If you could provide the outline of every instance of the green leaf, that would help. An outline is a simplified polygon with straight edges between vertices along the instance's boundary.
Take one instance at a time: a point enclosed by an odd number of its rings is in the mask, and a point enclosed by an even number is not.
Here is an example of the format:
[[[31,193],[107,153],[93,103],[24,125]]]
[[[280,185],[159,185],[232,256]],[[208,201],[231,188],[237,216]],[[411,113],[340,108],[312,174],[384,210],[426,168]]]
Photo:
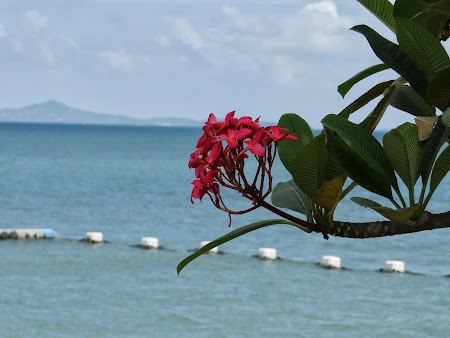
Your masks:
[[[426,99],[432,104],[438,107],[442,111],[443,111],[450,107],[450,68],[446,68],[434,77],[431,81],[426,91]]]
[[[428,15],[432,15],[436,16],[438,15],[447,17],[447,20],[450,16],[450,0],[437,0],[432,2],[431,6],[428,2],[428,7],[419,12],[417,12],[417,14],[412,17],[414,20],[419,19]]]
[[[395,33],[395,23],[393,19],[393,5],[387,0],[357,0],[361,4],[386,25],[389,29]]]
[[[300,150],[298,152],[294,159],[292,166],[292,176],[297,186],[307,195],[311,198],[317,195],[318,190],[322,187],[325,182],[326,178],[329,155],[325,140],[325,134],[320,134],[314,138]]]
[[[403,85],[395,84],[394,91],[389,102],[393,107],[411,114],[415,116],[435,116],[435,108],[426,102],[414,89],[407,85]]]
[[[383,94],[386,89],[390,87],[394,80],[383,82],[376,85],[369,90],[354,101],[341,111],[338,115],[348,119],[350,115],[358,110],[379,96]]]
[[[450,133],[450,129],[442,121],[442,119],[439,119],[430,136],[425,146],[421,163],[420,169],[420,173],[422,177],[423,186],[425,187],[428,181],[433,165],[441,147],[447,139]]]
[[[371,113],[360,123],[361,126],[365,128],[371,133],[375,130],[376,126],[378,125],[386,110],[390,103],[390,99],[392,94],[394,91],[394,87],[390,87],[388,91],[386,92],[384,96],[378,103]]]
[[[307,122],[302,118],[299,115],[290,113],[288,114],[283,114],[280,119],[278,125],[279,127],[288,129],[290,133],[294,134],[294,133],[298,131],[302,131],[305,135],[308,140],[310,140],[314,137],[311,129]]]
[[[431,1],[432,4],[424,11],[422,13],[418,13],[414,18],[415,19],[421,16],[421,15],[425,15],[428,13],[433,13],[441,15],[447,17],[447,20],[450,16],[450,0],[434,0],[436,1]]]
[[[408,81],[413,88],[421,95],[424,96],[426,87],[427,87],[428,83],[425,73],[416,66],[406,52],[401,49],[399,45],[395,44],[379,35],[379,34],[369,27],[365,25],[353,26],[352,30],[360,33],[366,37],[372,49],[379,59],[390,67]]]
[[[430,187],[429,196],[426,198],[429,199],[439,185],[450,169],[450,146],[447,146],[437,159],[432,172],[430,182]]]
[[[420,148],[418,136],[417,127],[411,123],[405,123],[385,134],[383,138],[383,143],[386,154],[390,161],[393,167],[410,191],[414,191],[414,186],[419,176],[420,158]]]
[[[431,33],[419,24],[407,18],[396,18],[397,30],[397,38],[401,48],[406,52],[413,61],[417,67],[424,71],[429,79],[433,78],[437,73],[450,66],[449,58],[447,53],[437,37],[432,35]]]
[[[384,64],[378,64],[373,66],[369,67],[362,71],[358,73],[343,83],[338,86],[338,92],[340,93],[342,97],[345,97],[346,93],[357,83],[366,78],[376,73],[390,68],[388,66]]]
[[[385,207],[378,203],[369,199],[358,197],[351,197],[351,200],[362,207],[369,208],[377,212],[383,216],[395,222],[403,222],[401,223],[409,222],[414,212],[417,208],[417,206],[410,207],[406,208],[397,209],[393,209]]]
[[[449,108],[442,114],[441,119],[442,117],[442,123],[446,126],[450,128],[450,108]]]
[[[450,16],[450,0],[444,0],[440,1],[436,1],[425,10],[418,14],[413,17],[413,21],[417,22],[428,30],[433,36],[437,36],[442,30],[445,24]]]
[[[293,160],[298,151],[314,137],[310,127],[304,119],[299,116],[295,114],[285,114],[281,116],[278,125],[282,128],[287,128],[289,131],[289,133],[295,136],[299,139],[298,141],[288,140],[278,142],[277,147],[279,154],[281,160],[286,169],[291,173],[291,168]]]
[[[310,200],[306,194],[297,186],[293,180],[279,183],[275,186],[271,196],[272,204],[278,207],[282,208],[286,208],[303,214],[307,216],[311,216],[311,205]]]
[[[328,146],[332,156],[337,162],[348,176],[364,188],[375,193],[386,197],[392,199],[391,185],[398,191],[397,181],[392,167],[380,143],[363,127],[353,123],[337,115],[327,115],[322,121],[327,133]]]
[[[396,0],[394,5],[393,12],[394,20],[399,17],[411,19],[416,15],[426,10],[431,5],[425,1],[419,0]],[[398,28],[397,31],[398,33]]]
[[[179,274],[185,266],[203,254],[216,247],[234,239],[245,234],[258,229],[272,225],[279,224],[284,224],[291,225],[300,229],[306,232],[312,232],[310,230],[290,221],[282,219],[271,219],[257,222],[244,226],[234,230],[223,236],[213,241],[199,249],[194,253],[186,258],[178,264],[177,269],[177,274]]]

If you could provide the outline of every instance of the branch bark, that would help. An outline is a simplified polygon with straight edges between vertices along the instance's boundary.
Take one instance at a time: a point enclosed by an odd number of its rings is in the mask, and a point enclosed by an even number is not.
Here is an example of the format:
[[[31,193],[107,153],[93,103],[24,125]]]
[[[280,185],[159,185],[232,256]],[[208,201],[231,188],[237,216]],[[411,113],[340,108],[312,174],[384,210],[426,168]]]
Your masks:
[[[433,214],[425,211],[419,221],[414,224],[400,223],[389,221],[380,221],[361,223],[342,222],[336,221],[334,223],[334,227],[330,229],[329,234],[334,236],[350,238],[369,238],[389,236],[404,234],[450,227],[450,211],[438,214]]]
[[[309,229],[313,232],[322,233],[327,240],[326,234],[338,237],[353,238],[360,238],[358,239],[381,237],[405,234],[443,228],[450,228],[450,211],[438,214],[433,214],[426,211],[422,214],[421,218],[415,224],[401,223],[390,221],[379,221],[359,223],[335,221],[333,226],[326,231],[324,226],[312,223],[297,218],[283,211],[264,201],[258,202],[258,204],[278,215]]]

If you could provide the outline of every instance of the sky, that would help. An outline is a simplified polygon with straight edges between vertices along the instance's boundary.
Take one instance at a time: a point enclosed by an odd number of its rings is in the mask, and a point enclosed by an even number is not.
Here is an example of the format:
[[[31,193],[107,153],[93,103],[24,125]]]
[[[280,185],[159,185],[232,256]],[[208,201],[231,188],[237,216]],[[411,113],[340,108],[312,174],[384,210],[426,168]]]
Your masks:
[[[379,62],[362,35],[349,30],[353,25],[366,23],[390,39],[395,38],[355,0],[248,0],[232,1],[200,0],[20,0],[1,0],[0,7],[0,107],[18,107],[53,99],[75,107],[98,112],[145,118],[164,116],[192,118],[198,120],[206,119],[210,111],[221,117],[231,110],[236,110],[238,116],[261,116],[264,121],[276,121],[283,113],[298,113],[315,128],[320,127],[320,120],[329,113],[337,113],[354,99],[377,82],[395,78],[394,74],[386,71],[358,85],[343,100],[336,90],[338,85],[359,71]],[[382,123],[382,127],[392,126],[405,117],[404,113],[393,111]]]

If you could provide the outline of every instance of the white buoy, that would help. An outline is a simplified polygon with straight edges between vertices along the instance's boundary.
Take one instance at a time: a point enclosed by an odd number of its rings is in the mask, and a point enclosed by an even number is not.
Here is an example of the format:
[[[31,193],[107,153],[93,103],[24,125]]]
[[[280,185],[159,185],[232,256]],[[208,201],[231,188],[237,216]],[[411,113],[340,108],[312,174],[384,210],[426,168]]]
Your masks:
[[[386,261],[385,264],[383,271],[385,272],[389,272],[404,273],[405,271],[405,263],[402,261],[388,260],[390,261]]]
[[[100,232],[87,232],[86,235],[86,240],[90,243],[99,243],[103,242],[103,234]]]
[[[159,245],[159,243],[158,238],[150,237],[143,237],[141,240],[141,246],[142,248],[153,249],[157,249]]]
[[[320,264],[322,267],[330,269],[340,269],[341,267],[341,258],[336,256],[332,256],[327,255],[323,256]]]
[[[276,249],[272,248],[259,248],[258,255],[259,259],[275,260],[277,259],[277,253]]]
[[[219,253],[219,247],[215,247],[211,249],[207,252],[212,253]],[[212,241],[201,241],[199,249],[200,248],[201,248],[205,246],[211,242]]]

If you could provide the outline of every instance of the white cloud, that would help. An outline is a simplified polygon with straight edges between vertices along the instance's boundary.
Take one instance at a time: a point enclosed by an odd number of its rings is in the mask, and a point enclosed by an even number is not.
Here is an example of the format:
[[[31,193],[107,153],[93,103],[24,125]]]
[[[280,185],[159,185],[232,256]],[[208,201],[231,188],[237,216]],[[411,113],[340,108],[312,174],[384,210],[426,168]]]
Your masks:
[[[191,47],[195,50],[199,50],[203,47],[204,43],[202,36],[194,29],[189,21],[185,18],[178,18],[173,21],[173,29],[177,38],[184,44]]]
[[[135,58],[130,54],[123,50],[115,51],[111,50],[107,50],[100,53],[100,57],[106,60],[112,68],[125,72],[131,72],[135,68],[136,62]]]
[[[305,67],[303,63],[295,60],[315,60],[318,65],[321,59],[325,63],[329,58],[345,53],[352,49],[351,40],[348,30],[352,25],[352,20],[339,14],[336,3],[330,0],[322,0],[308,3],[296,12],[272,13],[247,13],[234,6],[226,5],[222,6],[221,11],[224,18],[223,23],[212,26],[203,27],[200,34],[186,18],[178,18],[171,23],[175,36],[182,44],[190,46],[197,53],[198,57],[203,59],[213,67],[230,67],[251,72],[269,73],[277,83],[285,85],[295,85],[308,80],[301,80],[309,77],[305,73]]]
[[[59,37],[61,38],[60,39],[66,43],[68,45],[74,49],[79,50],[80,48],[80,47],[77,41],[76,41],[72,38],[68,36],[63,35]]]
[[[285,50],[286,52],[301,51],[308,54],[323,55],[338,54],[341,52],[347,52],[346,47],[349,47],[350,39],[348,31],[352,24],[351,20],[346,17],[341,17],[338,13],[336,5],[332,1],[327,0],[313,3],[307,5],[295,14],[287,15],[279,19],[279,34],[265,39],[261,42],[265,50]]]
[[[337,7],[333,1],[328,0],[324,0],[319,2],[307,4],[304,8],[305,11],[308,11],[314,13],[314,12],[327,14],[334,18],[339,18],[337,11]]]
[[[28,24],[35,30],[38,31],[47,25],[48,19],[45,15],[41,13],[37,10],[33,9],[34,10],[29,10],[25,12],[25,19]]]
[[[352,49],[351,36],[347,31],[352,25],[352,20],[348,17],[340,15],[336,2],[329,0],[319,0],[305,5],[296,12],[290,11],[273,13],[267,12],[246,12],[235,6],[225,5],[221,7],[221,12],[224,19],[213,25],[206,26],[198,24],[202,31],[196,30],[187,18],[178,18],[171,21],[173,34],[169,37],[163,34],[157,35],[154,40],[161,45],[167,45],[170,41],[176,48],[176,42],[189,46],[196,52],[197,57],[205,61],[216,70],[232,69],[234,71],[258,73],[263,76],[267,73],[278,85],[291,86],[301,85],[311,80],[311,72],[305,67],[305,62],[312,62],[317,65],[341,54],[348,53]],[[321,81],[313,77],[312,81]]]
[[[154,42],[163,47],[169,47],[171,44],[171,42],[167,35],[163,34],[159,34],[155,36],[153,40]]]
[[[240,30],[248,32],[263,32],[264,28],[263,18],[258,17],[254,15],[244,15],[235,7],[229,5],[225,5],[222,7],[222,11],[225,16],[232,20],[232,21]]]
[[[1,39],[7,36],[8,35],[6,30],[4,26],[1,23],[0,25],[0,39]]]
[[[49,64],[52,64],[56,62],[56,59],[53,52],[50,47],[47,44],[41,43],[38,46],[38,47],[40,54],[41,59],[45,62]]]

